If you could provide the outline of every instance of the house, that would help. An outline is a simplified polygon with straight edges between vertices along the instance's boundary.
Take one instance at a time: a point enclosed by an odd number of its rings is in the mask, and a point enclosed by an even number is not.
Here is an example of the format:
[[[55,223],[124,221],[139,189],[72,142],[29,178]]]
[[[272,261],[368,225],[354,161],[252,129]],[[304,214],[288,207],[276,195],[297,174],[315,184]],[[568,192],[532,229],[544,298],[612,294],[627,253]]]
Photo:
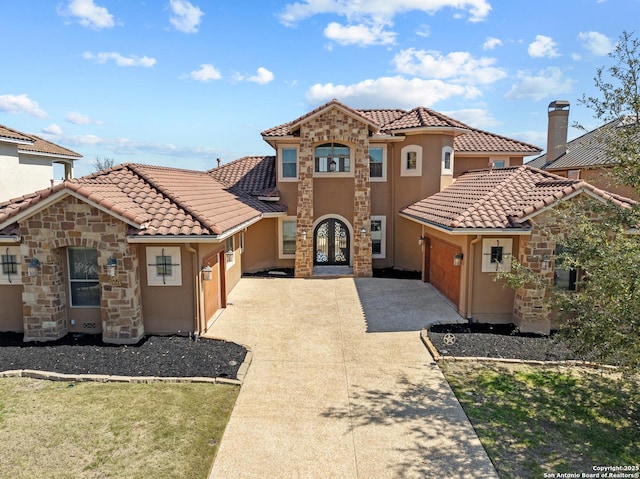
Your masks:
[[[611,173],[615,163],[608,155],[605,141],[607,129],[618,126],[619,121],[615,120],[606,124],[570,141],[567,136],[568,121],[570,105],[568,101],[560,100],[549,103],[548,139],[546,152],[526,163],[530,166],[552,172],[558,175],[573,179],[581,179],[601,189],[639,200],[639,196],[633,187],[617,184],[614,180]]]
[[[571,288],[576,279],[549,260],[556,249],[541,233],[541,225],[553,220],[548,210],[559,203],[587,196],[629,207],[634,202],[580,181],[523,165],[524,158],[541,152],[536,146],[474,128],[428,108],[357,110],[334,99],[300,117],[262,132],[263,139],[274,149],[275,155],[244,157],[205,172],[131,164],[126,164],[62,183],[0,204],[0,305],[0,330],[23,331],[25,340],[49,341],[71,332],[101,333],[105,342],[136,343],[143,334],[204,333],[243,273],[290,267],[298,278],[310,278],[330,275],[371,276],[374,268],[392,268],[419,272],[445,295],[463,318],[485,322],[516,322],[523,331],[548,332],[551,324],[542,303],[544,292],[524,289],[515,292],[492,280],[495,272],[509,267],[510,256]]]
[[[81,158],[80,154],[31,134],[26,134],[0,124],[0,202],[50,186],[53,179],[53,164],[61,164],[64,168],[64,179],[69,179],[73,177],[73,162]]]

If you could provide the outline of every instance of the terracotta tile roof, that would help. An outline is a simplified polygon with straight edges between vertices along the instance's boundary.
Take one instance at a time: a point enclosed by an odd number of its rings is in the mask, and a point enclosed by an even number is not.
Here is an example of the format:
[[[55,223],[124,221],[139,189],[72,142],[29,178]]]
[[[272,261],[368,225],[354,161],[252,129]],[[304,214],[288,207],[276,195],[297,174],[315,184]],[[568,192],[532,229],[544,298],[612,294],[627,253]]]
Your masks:
[[[614,120],[577,138],[567,142],[567,152],[554,161],[548,162],[546,152],[527,163],[530,166],[551,171],[558,170],[584,168],[603,166],[609,166],[613,164],[613,160],[609,158],[606,149],[605,141],[606,135],[606,129],[611,127],[615,128],[621,123],[617,120]]]
[[[208,174],[228,187],[233,189],[237,189],[250,195],[261,196],[273,191],[276,185],[275,178],[275,156],[249,156],[238,159],[214,169],[208,170]]]
[[[527,156],[540,153],[541,149],[533,145],[499,135],[474,128],[436,111],[423,107],[418,107],[408,111],[397,109],[389,109],[353,110],[377,125],[382,133],[391,134],[405,130],[421,128],[449,128],[456,129],[461,133],[454,138],[454,149],[459,152],[490,152],[521,153]],[[263,137],[281,137],[294,135],[293,126],[299,123],[300,119],[271,128],[262,132]],[[301,119],[313,114],[328,105],[324,105],[301,117]]]
[[[73,151],[32,134],[28,134],[0,125],[0,138],[7,138],[13,140],[18,140],[22,142],[28,142],[28,144],[19,144],[18,151],[26,153],[35,153],[72,159],[82,158],[82,155]]]
[[[91,175],[63,182],[53,187],[0,204],[0,225],[4,224],[5,228],[0,234],[6,234],[13,218],[59,192],[71,191],[134,224],[127,234],[138,236],[167,236],[220,235],[266,213],[286,212],[285,207],[276,203],[260,201],[248,195],[230,191],[228,187],[204,172],[134,164],[124,164]]]
[[[463,229],[519,229],[528,228],[525,219],[535,213],[578,191],[583,190],[624,207],[629,207],[635,201],[597,189],[588,183],[577,180],[571,180],[540,170],[526,166],[508,168],[477,170],[462,175],[451,185],[444,190],[403,209],[402,214],[423,223],[437,226],[450,230]]]
[[[33,142],[32,138],[29,136],[16,130],[10,128],[0,124],[0,138],[5,138],[13,140],[25,141],[29,142]]]

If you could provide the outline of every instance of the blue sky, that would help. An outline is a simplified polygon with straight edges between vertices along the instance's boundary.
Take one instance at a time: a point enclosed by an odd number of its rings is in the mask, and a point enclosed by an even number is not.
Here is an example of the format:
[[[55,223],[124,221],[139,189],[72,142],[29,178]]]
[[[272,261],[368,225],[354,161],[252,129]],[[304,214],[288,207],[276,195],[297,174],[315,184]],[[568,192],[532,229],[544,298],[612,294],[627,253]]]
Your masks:
[[[273,153],[261,138],[260,131],[294,119],[334,97],[354,108],[411,108],[424,105],[474,126],[546,147],[547,107],[550,101],[561,99],[571,101],[571,119],[591,128],[598,125],[591,112],[577,102],[581,96],[597,93],[592,83],[598,67],[611,65],[607,55],[624,29],[633,33],[640,17],[640,0],[299,0],[295,2],[280,0],[4,0],[0,1],[0,35],[4,44],[0,74],[0,124],[44,137],[85,155],[76,165],[75,176],[91,173],[96,157],[193,169],[210,169],[220,157],[224,163],[246,155]]]

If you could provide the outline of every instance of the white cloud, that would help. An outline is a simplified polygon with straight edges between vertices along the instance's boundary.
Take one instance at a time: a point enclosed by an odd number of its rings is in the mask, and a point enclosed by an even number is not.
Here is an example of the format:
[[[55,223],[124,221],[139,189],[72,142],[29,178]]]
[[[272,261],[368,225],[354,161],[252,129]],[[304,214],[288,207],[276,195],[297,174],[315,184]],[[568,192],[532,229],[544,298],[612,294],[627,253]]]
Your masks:
[[[417,106],[429,106],[453,96],[459,96],[470,99],[480,96],[481,92],[476,87],[449,84],[439,80],[410,79],[400,76],[393,77],[383,77],[376,79],[368,79],[352,85],[315,84],[306,92],[306,100],[313,105],[318,105],[336,98],[356,108],[387,108],[391,107],[410,108]]]
[[[452,52],[444,56],[439,52],[409,48],[396,54],[393,61],[398,72],[427,78],[450,79],[456,83],[483,84],[492,83],[505,77],[506,73],[503,69],[493,66],[497,59],[484,57],[475,59],[469,52]]]
[[[91,119],[89,116],[78,112],[70,112],[65,116],[65,120],[70,123],[77,125],[82,125],[95,124],[99,125],[103,123],[100,121]]]
[[[416,31],[416,35],[420,36],[421,37],[426,38],[430,36],[431,32],[430,26],[426,24],[424,24],[420,26],[419,30]]]
[[[116,64],[118,66],[124,67],[139,66],[148,68],[154,66],[156,62],[156,59],[145,56],[141,57],[133,55],[126,57],[117,52],[102,52],[95,54],[88,52],[84,52],[82,57],[88,60],[94,60],[98,63],[103,64],[112,59]]]
[[[600,56],[605,56],[613,50],[615,43],[603,34],[593,31],[579,33],[578,37],[583,43],[583,47],[595,55]]]
[[[5,95],[0,95],[0,112],[3,112],[11,114],[25,114],[40,118],[45,118],[48,116],[46,112],[40,108],[37,102],[29,98],[26,94],[14,95],[7,94]]]
[[[324,34],[327,38],[336,42],[341,45],[356,45],[360,46],[379,45],[386,45],[395,43],[396,32],[384,31],[384,24],[377,24],[369,25],[363,24],[343,26],[336,22],[332,22],[324,29]]]
[[[531,57],[537,58],[546,57],[551,58],[559,56],[559,54],[556,49],[557,45],[555,41],[550,37],[542,35],[537,35],[535,41],[528,45],[528,52]]]
[[[61,135],[63,132],[61,128],[56,124],[52,124],[48,126],[43,128],[42,129],[41,131],[46,134],[57,136]]]
[[[519,81],[513,85],[509,92],[505,93],[505,98],[510,100],[515,99],[530,99],[536,101],[541,100],[548,97],[571,92],[574,82],[572,79],[565,78],[561,70],[555,67],[550,67],[535,74],[525,71],[520,71],[517,75]]]
[[[464,123],[476,128],[480,128],[484,129],[493,127],[502,124],[492,116],[488,110],[477,108],[470,108],[468,109],[464,109],[453,111],[444,111],[443,113]]]
[[[493,37],[488,37],[483,45],[483,50],[492,50],[496,48],[497,46],[501,46],[503,44],[501,40],[497,38]]]
[[[267,69],[263,67],[259,67],[257,70],[257,74],[253,76],[247,78],[247,81],[254,82],[260,84],[266,84],[270,82],[274,79],[274,74]]]
[[[369,0],[365,1],[359,0],[302,0],[298,2],[287,4],[279,16],[281,23],[291,27],[299,21],[320,14],[335,14],[352,19],[359,19],[364,18],[390,21],[395,15],[412,11],[421,11],[431,15],[444,8],[453,8],[459,11],[464,11],[468,13],[470,21],[475,22],[484,20],[489,14],[491,7],[487,0]]]
[[[93,0],[70,0],[66,8],[58,7],[58,14],[66,16],[76,17],[82,26],[98,30],[105,28],[111,28],[115,25],[113,17],[106,8],[95,4]]]
[[[170,23],[178,30],[184,33],[197,33],[199,25],[204,14],[199,7],[192,5],[189,1],[183,0],[170,0],[170,6],[172,13],[170,17]]]
[[[221,74],[213,65],[209,64],[201,64],[199,70],[192,71],[189,75],[192,79],[203,82],[208,82],[212,80],[218,80],[222,78]]]

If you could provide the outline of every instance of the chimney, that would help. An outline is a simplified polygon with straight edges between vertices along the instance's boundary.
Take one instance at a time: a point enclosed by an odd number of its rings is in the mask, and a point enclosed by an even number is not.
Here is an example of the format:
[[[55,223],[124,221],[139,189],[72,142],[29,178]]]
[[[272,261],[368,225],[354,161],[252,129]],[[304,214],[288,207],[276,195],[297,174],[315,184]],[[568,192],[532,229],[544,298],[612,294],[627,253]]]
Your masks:
[[[557,100],[550,103],[548,107],[548,128],[547,141],[546,162],[551,163],[566,153],[567,149],[568,120],[570,104],[567,100]]]

